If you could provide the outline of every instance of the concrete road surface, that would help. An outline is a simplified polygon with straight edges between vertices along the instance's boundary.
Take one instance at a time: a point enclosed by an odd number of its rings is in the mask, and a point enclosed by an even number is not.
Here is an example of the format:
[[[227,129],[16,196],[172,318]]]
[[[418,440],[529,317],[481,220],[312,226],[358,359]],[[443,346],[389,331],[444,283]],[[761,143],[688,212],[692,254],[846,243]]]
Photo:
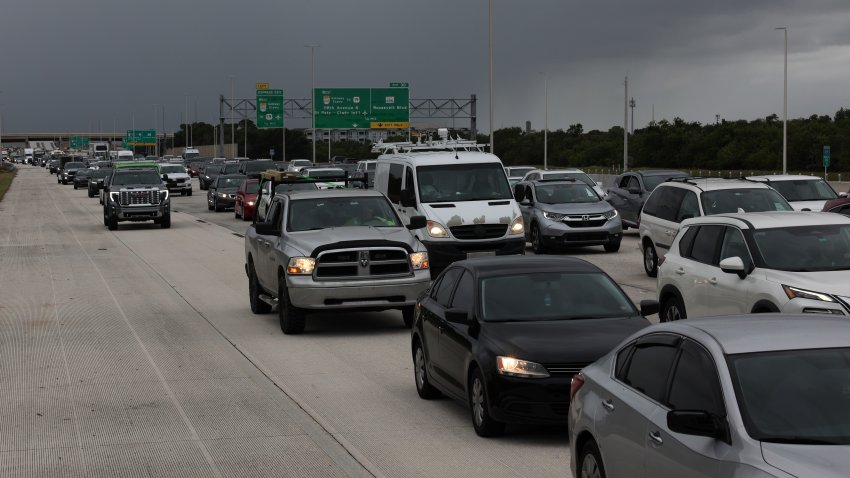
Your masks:
[[[403,326],[400,313],[328,313],[309,316],[304,336],[283,336],[275,314],[253,315],[249,310],[241,232],[248,226],[227,213],[206,212],[205,195],[196,187],[194,197],[173,196],[172,229],[164,230],[150,223],[122,223],[114,233],[103,227],[100,205],[84,191],[57,185],[44,168],[23,167],[0,209],[0,476],[448,476],[529,477],[570,476],[568,440],[565,428],[518,427],[497,440],[476,437],[466,408],[448,399],[422,401],[415,392],[408,332]],[[643,274],[634,235],[626,238],[620,254],[605,254],[599,247],[571,251],[598,264],[613,275],[635,301],[654,297],[654,281]]]

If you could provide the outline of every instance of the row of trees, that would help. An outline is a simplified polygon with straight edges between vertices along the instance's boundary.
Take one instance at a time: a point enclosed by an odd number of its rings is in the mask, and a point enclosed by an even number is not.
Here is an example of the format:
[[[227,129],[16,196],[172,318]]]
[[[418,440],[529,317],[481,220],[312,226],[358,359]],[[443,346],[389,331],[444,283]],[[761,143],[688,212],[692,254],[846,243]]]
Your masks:
[[[631,168],[661,168],[726,170],[742,168],[767,171],[782,169],[782,122],[775,114],[762,119],[727,121],[705,125],[676,118],[672,121],[662,120],[645,128],[635,130],[629,139],[629,160]],[[824,144],[831,147],[831,171],[850,171],[850,109],[841,108],[833,117],[814,115],[808,118],[790,120],[788,124],[788,171],[822,171],[822,152]],[[575,124],[566,129],[550,131],[548,135],[548,162],[551,167],[622,166],[623,148],[623,128],[618,126],[605,131],[596,130],[585,132],[581,124]],[[499,129],[495,133],[496,152],[506,165],[543,164],[543,132],[526,133],[519,127]],[[259,129],[250,121],[243,120],[234,126],[232,138],[230,124],[224,127],[225,142],[239,144],[239,156],[246,156],[243,146],[247,127],[247,156],[252,158],[269,157],[269,149],[275,149],[275,159],[281,158],[282,134],[279,129]],[[301,130],[286,129],[286,158],[310,158],[312,153],[312,144]],[[331,143],[331,154],[359,158],[372,158],[371,145],[351,140]],[[215,144],[214,126],[207,123],[193,123],[192,128],[192,143],[197,144]],[[186,124],[175,134],[175,146],[180,147],[186,144]],[[319,141],[317,145],[317,158],[328,157],[328,143]],[[487,136],[479,135],[478,140],[484,144],[489,140]]]

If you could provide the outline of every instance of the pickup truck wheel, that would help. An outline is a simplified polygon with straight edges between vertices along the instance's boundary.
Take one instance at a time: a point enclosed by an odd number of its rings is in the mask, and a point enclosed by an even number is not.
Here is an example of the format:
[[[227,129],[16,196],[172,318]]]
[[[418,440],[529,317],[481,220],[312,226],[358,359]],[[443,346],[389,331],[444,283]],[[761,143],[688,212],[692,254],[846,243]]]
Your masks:
[[[117,218],[114,213],[110,213],[108,211],[106,221],[107,219],[107,224],[108,230],[117,230],[118,226],[118,222]]]
[[[279,277],[278,296],[278,309],[281,329],[284,334],[293,335],[302,333],[305,327],[305,315],[304,310],[293,306],[289,300],[288,289],[286,285],[285,277]]]
[[[103,224],[104,226],[108,226],[108,219],[107,208],[104,207],[103,210]]]
[[[415,317],[414,310],[415,310],[414,306],[408,306],[401,309],[403,320],[405,327],[409,329],[413,327]]]
[[[171,227],[171,221],[170,212],[169,212],[161,218],[159,223],[163,229],[167,229]]]
[[[254,268],[253,263],[249,263],[249,295],[251,311],[255,314],[265,314],[271,312],[271,306],[259,299],[260,292],[260,288],[256,272]]]

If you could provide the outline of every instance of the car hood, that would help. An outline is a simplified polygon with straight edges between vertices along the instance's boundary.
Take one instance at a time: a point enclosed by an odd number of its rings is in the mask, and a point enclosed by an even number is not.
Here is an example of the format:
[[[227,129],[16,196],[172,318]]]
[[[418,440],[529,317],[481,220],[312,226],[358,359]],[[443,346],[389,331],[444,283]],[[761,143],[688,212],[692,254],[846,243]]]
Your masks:
[[[850,297],[850,270],[815,272],[792,272],[769,270],[765,270],[765,278],[780,285],[786,285],[816,292],[838,295],[846,297]]]
[[[544,211],[562,214],[601,214],[613,210],[611,204],[606,201],[599,201],[592,203],[574,203],[548,204],[540,203],[539,208]]]
[[[799,478],[835,478],[846,477],[850,466],[850,446],[842,445],[801,445],[768,443],[762,442],[762,454],[767,463]]]
[[[341,248],[356,247],[367,247],[380,246],[382,241],[392,242],[396,246],[401,247],[405,246],[415,251],[425,249],[415,241],[410,232],[404,227],[380,227],[359,226],[355,227],[349,227],[329,228],[317,230],[296,232],[286,232],[289,244],[297,248],[305,254],[317,255],[316,249],[323,245],[322,250]]]
[[[651,324],[645,319],[640,317],[618,318],[525,322],[487,322],[482,326],[486,331],[487,338],[499,349],[499,353],[541,363],[592,363],[609,352],[625,339],[637,331]]]
[[[472,201],[420,204],[419,209],[429,219],[434,220],[446,227],[450,228],[455,226],[475,224],[502,224],[509,225],[519,214],[518,207],[513,199]],[[442,205],[451,205],[451,207],[439,207]]]

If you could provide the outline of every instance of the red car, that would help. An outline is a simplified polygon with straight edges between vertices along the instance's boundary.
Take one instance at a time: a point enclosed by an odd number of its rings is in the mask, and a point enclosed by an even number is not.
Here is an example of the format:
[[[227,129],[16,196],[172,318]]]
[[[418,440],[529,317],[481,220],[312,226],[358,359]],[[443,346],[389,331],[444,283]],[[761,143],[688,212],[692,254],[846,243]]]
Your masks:
[[[242,186],[237,190],[236,195],[234,209],[235,218],[241,218],[246,221],[251,220],[255,214],[256,208],[257,194],[259,190],[259,180],[255,179],[250,179],[243,182]]]
[[[827,202],[822,210],[824,212],[832,212],[839,213],[850,216],[850,199],[845,194],[845,196],[834,199]]]

